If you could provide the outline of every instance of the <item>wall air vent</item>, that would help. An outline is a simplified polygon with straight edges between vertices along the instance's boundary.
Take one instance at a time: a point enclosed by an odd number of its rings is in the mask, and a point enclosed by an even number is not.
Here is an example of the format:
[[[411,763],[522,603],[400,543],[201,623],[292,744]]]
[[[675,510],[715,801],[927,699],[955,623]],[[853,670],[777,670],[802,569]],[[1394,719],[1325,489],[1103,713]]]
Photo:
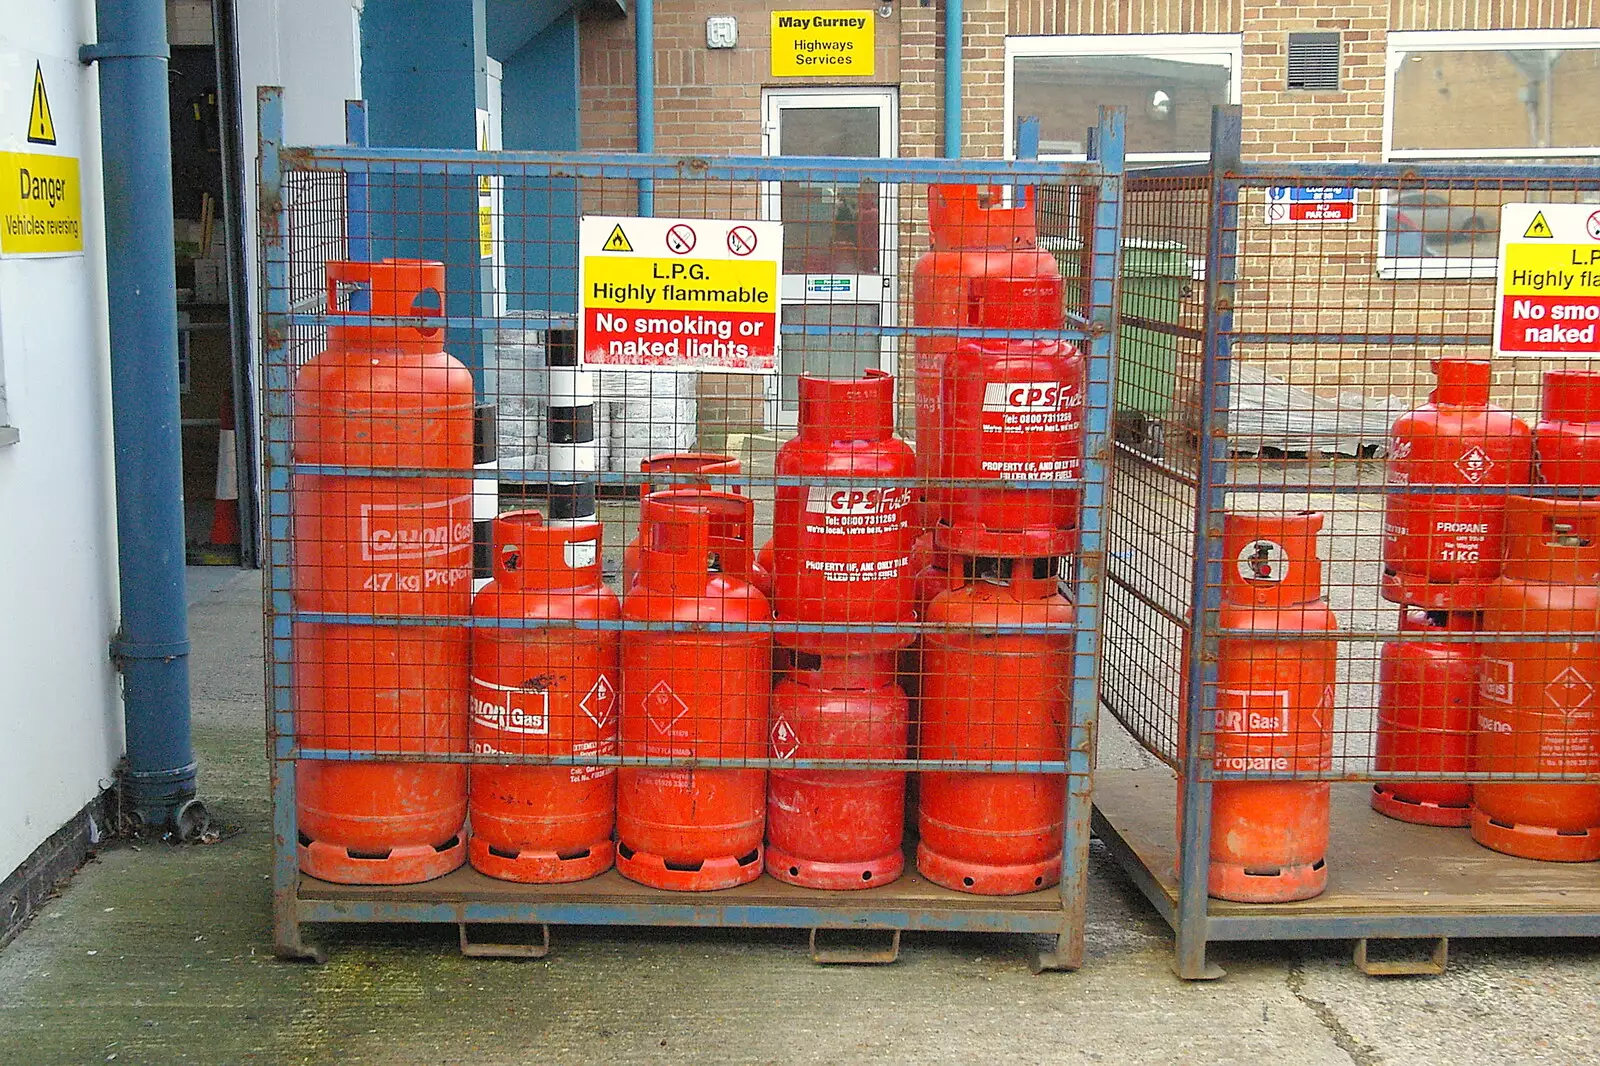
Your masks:
[[[1300,32],[1288,34],[1287,89],[1307,91],[1339,91],[1340,85],[1341,35],[1337,32]]]

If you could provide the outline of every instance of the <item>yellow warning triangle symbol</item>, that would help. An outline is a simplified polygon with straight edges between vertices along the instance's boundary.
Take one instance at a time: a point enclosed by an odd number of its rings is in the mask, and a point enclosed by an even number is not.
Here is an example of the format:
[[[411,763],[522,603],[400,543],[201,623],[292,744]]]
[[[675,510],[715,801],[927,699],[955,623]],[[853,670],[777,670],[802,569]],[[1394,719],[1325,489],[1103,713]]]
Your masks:
[[[57,140],[43,78],[41,65],[37,63],[32,95],[32,99],[27,138],[28,142],[55,146]]]
[[[1553,237],[1552,231],[1542,211],[1539,211],[1534,217],[1524,234],[1524,238],[1549,238]]]
[[[632,246],[619,224],[615,224],[604,245],[602,250],[612,252],[633,252]]]

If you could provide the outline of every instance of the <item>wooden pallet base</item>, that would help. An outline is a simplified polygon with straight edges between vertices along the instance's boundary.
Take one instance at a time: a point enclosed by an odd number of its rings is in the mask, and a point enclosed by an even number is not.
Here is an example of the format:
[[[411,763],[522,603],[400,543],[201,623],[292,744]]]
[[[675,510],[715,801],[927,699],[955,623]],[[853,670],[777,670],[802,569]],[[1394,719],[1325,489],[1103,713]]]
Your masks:
[[[492,879],[467,866],[426,883],[400,886],[337,885],[301,876],[295,898],[300,922],[389,921],[498,922],[797,928],[901,929],[1062,934],[1067,916],[1058,889],[1007,897],[986,897],[951,891],[928,882],[908,863],[907,872],[890,885],[856,891],[822,891],[789,885],[764,875],[748,885],[712,892],[688,893],[657,890],[625,879],[614,870],[588,880],[560,885],[526,885]]]
[[[1210,900],[1206,932],[1209,940],[1325,939],[1469,936],[1600,936],[1600,865],[1547,863],[1505,856],[1477,845],[1465,829],[1433,828],[1395,821],[1376,813],[1369,804],[1370,785],[1335,784],[1333,794],[1328,890],[1312,900],[1275,904],[1245,904]],[[1099,772],[1095,785],[1095,829],[1162,916],[1174,925],[1177,908],[1176,783],[1169,770]]]

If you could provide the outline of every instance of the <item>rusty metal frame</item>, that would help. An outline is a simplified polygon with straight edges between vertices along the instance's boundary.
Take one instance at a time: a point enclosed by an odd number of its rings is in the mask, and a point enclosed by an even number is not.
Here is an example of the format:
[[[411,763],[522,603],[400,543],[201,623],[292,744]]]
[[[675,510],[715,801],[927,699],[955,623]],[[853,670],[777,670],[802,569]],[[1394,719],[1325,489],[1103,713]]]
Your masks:
[[[688,159],[623,154],[495,152],[284,146],[282,89],[259,90],[261,244],[263,260],[263,388],[268,728],[274,813],[273,922],[277,955],[321,961],[322,952],[303,937],[306,924],[361,922],[456,923],[466,951],[499,951],[469,940],[468,924],[554,924],[776,927],[889,931],[896,955],[901,930],[1046,934],[1051,944],[1038,953],[1034,969],[1076,969],[1082,962],[1100,649],[1103,512],[1111,447],[1109,427],[1122,247],[1123,114],[1103,108],[1088,162],[919,159]],[[1070,316],[1068,328],[1047,335],[1078,341],[1088,351],[1084,516],[1075,586],[1070,723],[1066,759],[1056,762],[983,763],[984,767],[1066,774],[1064,860],[1060,889],[1005,899],[884,888],[850,892],[738,889],[697,896],[637,888],[624,895],[586,886],[518,886],[512,894],[470,871],[406,889],[353,889],[306,882],[297,868],[294,764],[304,758],[418,758],[404,753],[350,753],[296,748],[292,681],[293,623],[298,620],[289,585],[290,481],[297,469],[290,454],[291,335],[296,328],[337,324],[341,317],[291,305],[284,188],[291,172],[316,171],[346,176],[351,195],[362,196],[368,176],[397,173],[476,177],[504,173],[663,179],[679,176],[744,181],[806,180],[899,182],[964,181],[1011,185],[1065,180],[1087,190],[1086,316]],[[449,328],[478,329],[507,324],[522,329],[571,326],[569,319],[447,318]],[[849,765],[910,769],[945,766],[905,760],[863,760]],[[440,620],[366,619],[363,624],[441,624]],[[785,332],[824,333],[849,327],[787,326]],[[982,335],[1034,336],[1040,331],[982,330]],[[1059,488],[1062,482],[1016,482],[1014,488]],[[926,328],[898,327],[897,336],[938,333]],[[641,760],[613,756],[600,762],[627,765]],[[726,483],[753,484],[759,477],[726,478]],[[560,759],[523,758],[517,762],[554,763]]]

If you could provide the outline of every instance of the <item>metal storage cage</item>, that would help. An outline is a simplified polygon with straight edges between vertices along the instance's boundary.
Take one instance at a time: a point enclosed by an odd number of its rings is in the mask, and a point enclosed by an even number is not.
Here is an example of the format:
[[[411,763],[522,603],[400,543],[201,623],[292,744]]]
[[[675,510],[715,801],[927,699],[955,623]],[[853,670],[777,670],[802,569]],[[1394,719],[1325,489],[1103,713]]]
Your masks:
[[[892,961],[903,930],[1043,934],[1038,968],[1075,969],[1082,961],[1090,791],[1100,666],[1102,540],[1122,210],[1122,114],[1104,111],[1090,161],[1079,163],[843,158],[674,158],[641,155],[364,148],[360,105],[351,107],[351,146],[285,147],[281,89],[262,88],[259,101],[264,314],[261,380],[266,497],[268,717],[275,821],[274,940],[281,957],[321,957],[302,931],[319,923],[424,922],[458,925],[464,952],[542,955],[553,924],[808,928],[819,961]],[[441,584],[461,577],[456,530],[472,495],[474,588],[505,561],[493,518],[509,510],[545,510],[562,529],[581,521],[603,527],[594,598],[622,593],[623,546],[640,531],[640,486],[664,478],[640,473],[636,452],[653,445],[651,419],[692,417],[692,437],[672,436],[671,450],[721,454],[721,466],[669,478],[698,501],[715,489],[738,494],[745,529],[700,568],[756,581],[745,556],[771,533],[775,497],[831,484],[822,473],[777,473],[778,454],[795,432],[782,390],[763,391],[758,376],[700,371],[696,405],[668,372],[576,367],[579,215],[757,222],[778,216],[795,191],[828,193],[832,223],[787,230],[783,259],[799,265],[780,312],[778,368],[861,380],[862,370],[893,372],[895,425],[908,441],[915,425],[913,352],[921,339],[1068,345],[1081,364],[1082,464],[1077,474],[879,477],[886,486],[925,495],[976,490],[1078,495],[1076,547],[1032,570],[1052,604],[1070,602],[1074,620],[1003,622],[644,620],[631,614],[562,621],[475,615],[399,582],[412,598],[308,594],[360,569],[317,573],[342,551],[314,494],[335,481],[380,496],[442,490]],[[450,766],[575,768],[594,778],[663,771],[886,772],[892,776],[1007,774],[1059,788],[1060,886],[989,896],[937,886],[918,870],[909,827],[904,874],[889,884],[849,891],[799,887],[765,875],[735,887],[689,892],[647,886],[612,870],[559,885],[496,880],[466,865],[414,884],[331,883],[302,873],[300,855],[317,846],[301,817],[308,780],[340,766],[404,772]],[[794,644],[799,639],[1036,638],[1053,649],[1022,677],[1048,682],[1055,756],[995,733],[977,758],[929,758],[916,741],[864,756],[794,757],[775,721],[759,752],[719,747],[686,755],[628,749],[629,641],[691,634]],[[982,185],[1003,203],[1022,202],[1044,184],[1075,203],[1078,255],[1069,257],[1065,325],[1048,328],[917,324],[911,266],[926,249],[929,187]],[[543,640],[621,640],[622,746],[557,752],[467,743],[467,692],[454,689],[468,642],[543,632]],[[436,338],[476,375],[476,451],[436,450],[319,444],[331,417],[306,382],[333,329]],[[443,291],[431,294],[430,268],[409,266],[420,294],[408,305],[346,283],[378,260],[407,257],[443,261]],[[437,393],[380,395],[372,404],[465,411],[464,373],[429,355]],[[613,463],[597,462],[588,402],[594,392],[612,396]],[[494,470],[490,404],[508,410],[519,460]],[[818,947],[817,932],[865,932],[873,951]],[[421,849],[420,869],[464,844],[465,830]],[[885,297],[852,305],[828,294],[858,290],[869,273]],[[1024,566],[973,560],[973,579],[999,581]],[[352,863],[397,860],[403,848],[367,853],[353,843],[341,855]],[[347,384],[368,374],[358,359],[338,368]],[[654,526],[646,553],[674,550]],[[917,687],[915,660],[900,659],[901,679]],[[442,698],[419,708],[406,685]],[[419,553],[435,550],[419,526]],[[385,816],[351,809],[349,821]],[[816,237],[829,247],[789,247]],[[617,374],[604,390],[589,379]]]
[[[1187,980],[1222,976],[1205,954],[1212,942],[1349,938],[1367,972],[1438,972],[1450,936],[1592,936],[1600,934],[1600,883],[1592,864],[1518,858],[1475,842],[1472,834],[1534,833],[1491,809],[1522,787],[1583,790],[1600,782],[1592,670],[1600,658],[1600,635],[1581,619],[1596,582],[1581,566],[1568,574],[1577,623],[1510,600],[1535,557],[1593,553],[1594,468],[1566,480],[1527,462],[1527,431],[1550,401],[1549,370],[1594,370],[1597,360],[1496,353],[1496,231],[1502,203],[1600,204],[1600,178],[1591,166],[1241,162],[1239,109],[1216,109],[1209,164],[1136,171],[1126,182],[1128,240],[1183,245],[1193,262],[1194,296],[1138,321],[1176,347],[1177,382],[1160,449],[1121,441],[1107,520],[1107,615],[1103,703],[1153,758],[1150,770],[1100,771],[1095,786],[1095,831],[1176,934],[1176,971]],[[1411,475],[1411,429],[1391,423],[1428,400],[1436,361],[1441,380],[1469,370],[1510,414],[1474,406],[1481,424],[1450,477]],[[1416,535],[1400,508],[1488,508],[1504,526],[1503,575],[1470,569],[1412,580],[1403,557]],[[1321,563],[1319,586],[1268,608],[1240,609],[1228,595],[1281,565],[1313,568],[1311,545]],[[1261,557],[1236,556],[1229,523],[1289,519],[1308,540],[1242,540]],[[1581,815],[1577,828],[1551,826],[1541,839],[1567,859],[1594,858]],[[1257,860],[1231,852],[1265,823],[1294,839]],[[1420,958],[1368,958],[1368,941],[1431,940]],[[1436,676],[1404,672],[1415,655],[1458,671],[1446,697]],[[1550,677],[1543,693],[1513,698],[1506,687],[1514,660],[1521,677]],[[1246,782],[1288,789],[1246,812]],[[1524,537],[1514,513],[1545,518],[1544,531]],[[1297,225],[1287,206],[1331,202]],[[1444,551],[1477,563],[1480,551],[1463,539]],[[1314,678],[1321,695],[1304,706],[1294,689]],[[1269,688],[1283,703],[1256,712],[1251,701]],[[1598,789],[1558,793],[1580,806],[1600,795]],[[1331,839],[1320,849],[1318,820],[1331,814]]]

